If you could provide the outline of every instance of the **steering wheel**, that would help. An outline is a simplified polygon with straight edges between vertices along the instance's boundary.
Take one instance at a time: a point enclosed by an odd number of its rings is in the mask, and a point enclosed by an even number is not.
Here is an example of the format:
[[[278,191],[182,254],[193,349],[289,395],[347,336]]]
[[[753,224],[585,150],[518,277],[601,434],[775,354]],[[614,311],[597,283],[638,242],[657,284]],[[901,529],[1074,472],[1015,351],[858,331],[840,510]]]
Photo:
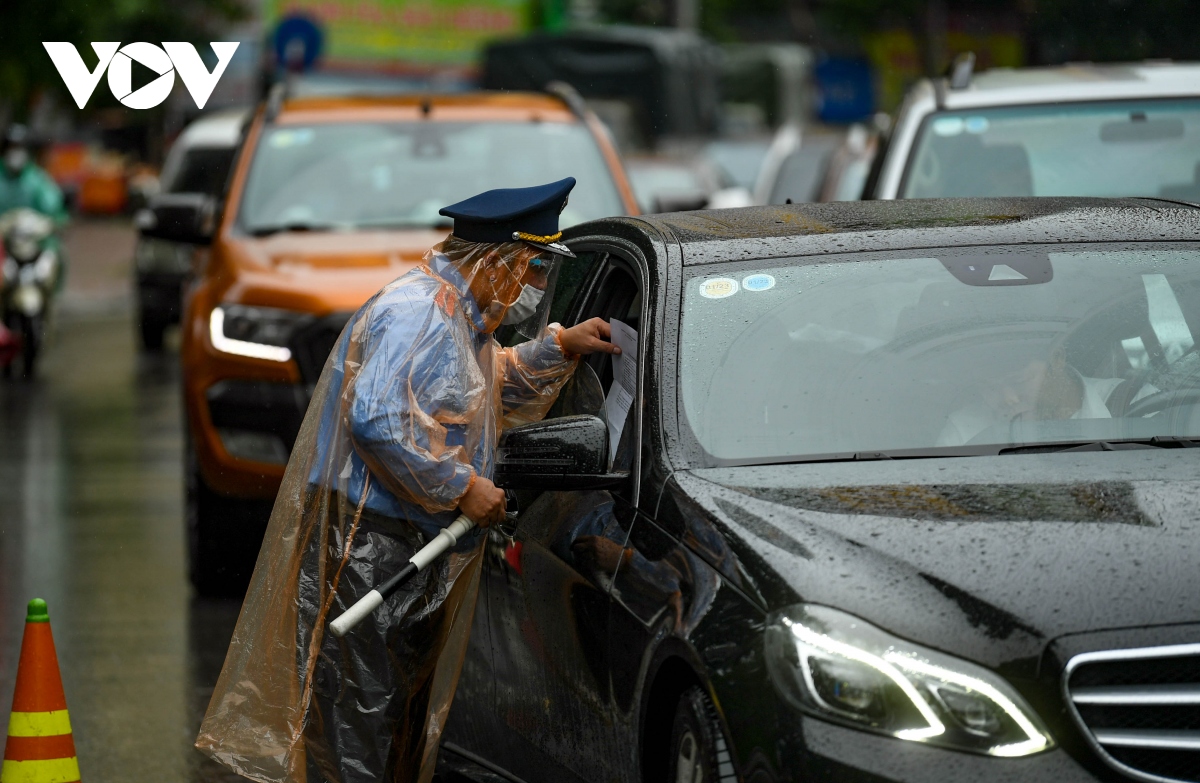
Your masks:
[[[1123,416],[1131,418],[1148,416],[1166,409],[1192,404],[1200,404],[1200,389],[1188,389],[1184,390],[1161,391],[1147,396],[1130,404]]]

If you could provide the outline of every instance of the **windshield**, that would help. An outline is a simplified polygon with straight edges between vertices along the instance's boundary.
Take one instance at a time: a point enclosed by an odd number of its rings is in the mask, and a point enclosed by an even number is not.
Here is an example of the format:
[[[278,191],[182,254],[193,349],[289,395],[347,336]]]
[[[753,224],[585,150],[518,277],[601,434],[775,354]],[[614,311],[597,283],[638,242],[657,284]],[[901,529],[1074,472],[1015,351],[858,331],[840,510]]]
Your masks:
[[[579,182],[559,220],[562,227],[595,218],[625,213],[614,183],[594,139],[583,126],[558,123],[423,123],[330,124],[276,127],[266,131],[256,150],[240,211],[240,225],[251,233],[288,227],[313,228],[424,227],[449,226],[448,219],[438,215],[438,209],[490,189],[535,186],[573,175]]]
[[[633,164],[628,167],[629,180],[639,204],[647,211],[659,211],[659,200],[664,197],[706,195],[713,189],[704,181],[701,172],[685,165]]]
[[[1120,101],[1092,104],[1059,104],[937,113],[925,119],[901,191],[901,197],[1039,196],[1154,197],[1188,200],[1200,200],[1200,100],[1156,101]]]
[[[685,283],[680,356],[681,399],[685,423],[712,465],[761,463],[825,455],[838,459],[871,452],[985,453],[972,447],[1200,435],[1200,356],[1195,347],[1200,321],[1200,250],[1062,250],[1027,249],[916,252],[905,257],[864,254],[828,260],[795,259],[698,269]]]
[[[221,195],[236,151],[234,147],[197,147],[186,150],[177,168],[163,184],[163,191],[169,193],[201,193],[217,197]]]

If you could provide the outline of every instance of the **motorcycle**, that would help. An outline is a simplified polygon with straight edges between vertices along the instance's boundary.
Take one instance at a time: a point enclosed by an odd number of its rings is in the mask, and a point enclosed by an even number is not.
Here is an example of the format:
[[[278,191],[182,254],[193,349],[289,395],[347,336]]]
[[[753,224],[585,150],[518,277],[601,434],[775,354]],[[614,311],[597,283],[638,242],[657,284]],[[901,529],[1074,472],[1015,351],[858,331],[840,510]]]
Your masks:
[[[3,324],[20,342],[20,353],[24,378],[32,377],[37,359],[45,339],[46,324],[52,299],[61,271],[61,260],[55,239],[55,226],[52,219],[31,209],[17,208],[0,216],[0,236],[3,242],[4,255],[0,293],[0,311],[3,315]],[[7,378],[12,372],[13,350],[1,352],[10,355],[9,361],[3,363],[3,373]]]

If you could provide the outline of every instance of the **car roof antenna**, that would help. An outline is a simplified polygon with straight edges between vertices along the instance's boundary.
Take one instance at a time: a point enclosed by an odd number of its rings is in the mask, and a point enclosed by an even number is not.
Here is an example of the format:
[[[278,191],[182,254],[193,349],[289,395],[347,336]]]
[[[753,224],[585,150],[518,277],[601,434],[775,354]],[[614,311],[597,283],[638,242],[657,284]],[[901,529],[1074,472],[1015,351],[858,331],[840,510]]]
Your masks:
[[[973,75],[976,59],[975,52],[964,52],[955,57],[950,67],[949,74],[949,87],[953,90],[963,90],[970,86]]]

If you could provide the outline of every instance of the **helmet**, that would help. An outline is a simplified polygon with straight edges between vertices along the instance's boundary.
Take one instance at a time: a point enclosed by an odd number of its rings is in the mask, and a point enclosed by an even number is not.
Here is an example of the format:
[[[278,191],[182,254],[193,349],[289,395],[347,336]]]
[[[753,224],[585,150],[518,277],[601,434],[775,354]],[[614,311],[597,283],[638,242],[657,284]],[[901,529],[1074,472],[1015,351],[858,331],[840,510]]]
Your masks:
[[[4,144],[6,147],[11,146],[27,146],[30,142],[30,134],[27,126],[19,123],[11,123],[7,129],[4,138]]]
[[[22,170],[30,160],[30,155],[27,147],[29,143],[29,131],[25,125],[14,123],[8,127],[3,140],[3,164],[14,176]]]

